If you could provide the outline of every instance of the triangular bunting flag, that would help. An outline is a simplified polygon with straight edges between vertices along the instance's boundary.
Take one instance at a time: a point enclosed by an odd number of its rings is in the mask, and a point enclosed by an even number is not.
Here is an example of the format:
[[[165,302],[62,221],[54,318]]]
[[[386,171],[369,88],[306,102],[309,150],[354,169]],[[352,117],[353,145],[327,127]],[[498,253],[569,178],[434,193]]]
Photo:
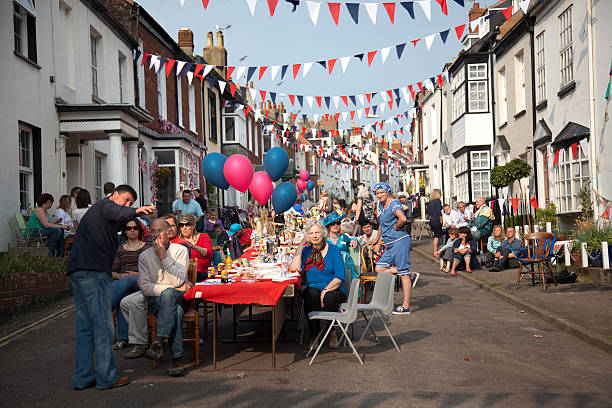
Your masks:
[[[396,45],[396,51],[398,59],[400,59],[404,50],[406,43],[404,43]]]
[[[457,3],[462,7],[465,7],[464,0],[453,0]],[[531,0],[526,0],[529,1]]]
[[[445,45],[449,32],[450,32],[450,29],[448,29],[439,33],[442,41]]]
[[[267,0],[268,5],[269,7],[270,15],[273,16],[274,16],[275,10],[278,3],[278,0]]]
[[[353,105],[353,106],[357,106],[355,97],[354,95],[350,95],[349,98],[351,101]]]
[[[261,90],[259,91],[261,98],[262,99],[260,100],[265,101],[266,93],[268,93],[264,90]]]
[[[359,3],[345,3],[346,6],[349,13],[355,24],[358,24],[359,16]]]
[[[393,109],[393,100],[390,100],[388,101],[389,107],[390,110]]]
[[[309,105],[310,108],[312,108],[312,106],[314,99],[312,96],[306,96],[306,100]]]
[[[514,213],[517,214],[518,212],[520,199],[518,198],[510,198],[509,200],[513,209]]]
[[[237,66],[235,73],[235,80],[237,81],[241,79],[244,74],[246,70],[246,67],[244,66],[239,66],[238,68]]]
[[[229,66],[227,67],[226,80],[227,81],[229,81],[230,80],[233,73],[235,69],[235,67]]]
[[[502,12],[506,19],[507,20],[509,21],[512,15],[513,7],[515,6],[510,6],[502,10]]]
[[[306,4],[308,9],[309,15],[314,26],[318,25],[317,24],[320,8],[321,3],[319,2],[310,1],[306,1]]]
[[[301,67],[301,64],[293,64],[293,76],[295,80],[296,78],[298,73]]]
[[[259,69],[259,77],[258,77],[261,82],[261,80],[264,74],[268,67],[266,66],[261,66]]]
[[[331,59],[327,61],[327,66],[330,76],[334,68],[335,64],[337,60],[338,59]]]
[[[332,99],[334,103],[336,109],[338,109],[338,105],[340,97],[338,96],[333,96]]]
[[[255,102],[257,97],[257,90],[254,88],[248,88],[248,90],[250,94],[252,101]]]
[[[418,43],[421,39],[419,38],[420,39],[412,40],[409,42],[413,43],[413,47],[416,47]]]
[[[384,64],[388,56],[390,51],[390,47],[386,47],[382,49],[381,50],[381,55],[382,63]]]
[[[435,32],[434,34],[429,35],[425,37],[425,41],[427,48],[427,50],[430,50],[432,44],[435,38],[435,34],[436,36]]]
[[[415,19],[413,3],[412,1],[408,2],[402,2],[400,3],[406,10],[409,14],[412,19]]]
[[[145,52],[143,52],[143,55],[140,66],[145,66],[145,65],[150,54],[149,54]]]
[[[330,106],[331,97],[327,96],[325,97],[324,98],[326,104],[327,108],[328,110]]]
[[[408,88],[409,90],[413,100],[415,100],[415,92],[413,88],[413,85],[408,85]]]
[[[436,81],[440,88],[444,87],[443,86],[443,77],[440,73],[438,76],[437,74]]]
[[[253,107],[248,106],[244,108],[245,116],[249,116],[247,115],[251,112],[252,108]]]
[[[584,138],[579,141],[580,146],[584,156],[587,158],[589,157],[588,148],[588,140],[585,138]]]
[[[376,19],[378,3],[363,3],[370,18],[373,24],[376,24]]]
[[[257,0],[246,0],[247,3],[251,12],[252,16],[254,16],[256,3],[257,3]]]
[[[456,26],[455,28],[456,34],[458,39],[461,40],[461,38],[465,29],[466,25],[467,24],[463,24],[459,26]]]
[[[353,111],[350,111],[351,120],[354,120],[355,113],[354,109]]]
[[[365,103],[365,100],[364,95],[357,95],[358,101],[359,99],[359,103],[362,107]]]
[[[448,15],[448,12],[446,0],[436,0],[440,5],[441,6],[441,10],[443,14]]]
[[[334,3],[328,2],[328,7],[330,11],[330,13],[336,25],[338,25],[339,21],[340,5],[340,3]]]
[[[361,63],[363,60],[364,54],[362,53],[360,54],[355,54],[354,57],[359,59]]]
[[[315,96],[315,99],[319,107],[320,108],[321,108],[322,98],[321,96]]]
[[[281,80],[283,79],[285,75],[288,68],[288,65],[283,65],[281,69]]]
[[[392,25],[394,23],[395,3],[393,2],[389,3],[383,3],[383,5],[386,10]]]
[[[423,92],[424,94],[424,90],[422,82],[418,82],[417,84],[422,94]]]
[[[576,143],[571,144],[571,147],[572,155],[575,161],[578,157],[578,142],[574,142]]]
[[[378,51],[376,49],[375,51],[371,51],[367,53],[368,62],[368,66],[371,66],[373,59]]]
[[[290,94],[288,95],[291,105],[294,106],[295,100],[295,95]]]
[[[224,93],[225,85],[226,87],[226,82],[224,81],[219,80],[218,82],[220,90],[220,93],[222,94]]]
[[[326,71],[327,67],[327,62],[324,60],[320,60],[322,61],[317,61],[318,64],[322,66]]]
[[[138,61],[139,58],[142,53],[140,50],[136,49],[134,49],[133,52],[133,57],[134,61]]]
[[[230,94],[231,92],[232,98],[235,94],[235,90],[236,92],[237,85],[231,82],[229,84],[230,90]]]
[[[556,150],[554,155],[553,166],[554,167],[556,167],[559,161],[559,154],[560,150]]]
[[[169,76],[171,71],[173,67],[176,62],[177,61],[173,59],[169,59],[165,64],[166,76],[167,77]]]
[[[424,13],[429,21],[431,21],[431,11],[430,0],[416,0],[416,3],[420,5]]]
[[[302,73],[303,73],[303,77],[305,78],[311,68],[313,64],[313,62],[306,62],[308,63],[304,63]]]
[[[271,76],[271,78],[274,82],[276,75],[277,75],[279,70],[280,70],[280,66],[271,66],[271,72],[270,70]]]
[[[300,105],[300,107],[303,107],[303,99],[304,99],[303,95],[297,95],[298,102]],[[311,99],[310,105],[312,108],[312,101]]]
[[[365,94],[365,95],[369,105],[370,103],[371,105],[371,100],[372,94],[370,93],[369,93]]]
[[[248,83],[250,82],[252,77],[255,73],[257,69],[257,67],[248,67],[247,74],[246,82]]]
[[[519,1],[519,6],[525,15],[526,13],[527,15],[527,11],[529,6],[530,0]],[[454,0],[456,1],[458,0]]]
[[[350,61],[350,58],[352,58],[348,56],[346,57],[342,57],[340,60],[342,68],[344,74]]]
[[[209,2],[209,0],[202,0],[203,5],[204,9],[207,9]]]
[[[340,97],[346,106],[347,108],[348,106],[348,101],[347,96],[342,96]]]

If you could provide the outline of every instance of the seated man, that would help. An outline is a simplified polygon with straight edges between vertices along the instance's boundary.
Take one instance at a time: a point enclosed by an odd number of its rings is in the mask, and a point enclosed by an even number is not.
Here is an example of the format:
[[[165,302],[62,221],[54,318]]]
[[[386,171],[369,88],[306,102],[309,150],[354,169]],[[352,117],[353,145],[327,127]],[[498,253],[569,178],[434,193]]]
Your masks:
[[[378,230],[375,230],[374,227],[370,221],[366,220],[361,225],[361,230],[363,234],[358,237],[359,244],[362,246],[375,239],[378,234]]]
[[[473,219],[469,226],[471,228],[471,232],[474,239],[478,240],[491,234],[493,226],[493,222],[495,218],[493,213],[491,209],[487,206],[485,201],[483,197],[478,197],[475,202],[477,210],[474,214]]]
[[[182,364],[183,349],[182,328],[184,310],[187,305],[183,294],[192,286],[187,279],[187,271],[189,259],[187,249],[179,244],[170,243],[168,235],[169,229],[168,221],[161,219],[155,219],[152,224],[150,232],[153,240],[153,247],[143,252],[139,258],[139,285],[142,290],[124,298],[121,303],[122,312],[129,323],[129,330],[128,335],[130,343],[134,344],[134,349],[123,357],[128,358],[135,358],[143,356],[159,361],[163,354],[163,340],[167,339],[171,349],[172,359],[169,376],[181,376],[185,374]],[[145,296],[148,303],[148,312],[157,316],[157,325],[156,338],[146,351],[147,335],[147,310],[145,306]]]
[[[194,224],[197,224],[204,214],[201,208],[199,203],[195,200],[191,198],[191,191],[186,189],[182,193],[182,199],[178,199],[173,202],[172,207],[172,211],[174,215],[179,216],[185,214],[192,214],[195,218]]]
[[[456,225],[454,224],[456,217],[456,211],[452,210],[449,204],[444,204],[442,210],[443,208],[442,217],[442,241],[448,240],[448,232],[450,228],[456,228]]]
[[[516,253],[522,246],[521,241],[515,237],[515,231],[513,227],[508,227],[506,230],[506,239],[502,241],[501,245],[499,246],[494,255],[493,265],[490,269],[490,271],[497,272],[509,268],[515,268],[519,266],[519,264],[516,258]]]

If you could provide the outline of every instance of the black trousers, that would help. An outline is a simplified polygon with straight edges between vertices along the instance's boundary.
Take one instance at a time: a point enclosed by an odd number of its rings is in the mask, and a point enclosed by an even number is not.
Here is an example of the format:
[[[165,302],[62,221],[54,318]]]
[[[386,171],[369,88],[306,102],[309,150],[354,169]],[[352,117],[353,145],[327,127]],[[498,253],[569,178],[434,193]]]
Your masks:
[[[497,252],[501,253],[502,258],[493,260],[493,265],[501,269],[517,268],[519,266],[519,262],[514,258],[509,258],[509,254],[512,252],[507,249],[502,247],[497,248]]]
[[[313,311],[322,311],[338,312],[341,303],[344,303],[347,299],[345,294],[339,289],[326,292],[323,300],[324,304],[324,308],[321,307],[321,290],[313,287],[306,287],[303,293],[304,301],[304,307],[306,315]],[[316,336],[320,329],[320,320],[308,320],[309,332],[311,337]]]

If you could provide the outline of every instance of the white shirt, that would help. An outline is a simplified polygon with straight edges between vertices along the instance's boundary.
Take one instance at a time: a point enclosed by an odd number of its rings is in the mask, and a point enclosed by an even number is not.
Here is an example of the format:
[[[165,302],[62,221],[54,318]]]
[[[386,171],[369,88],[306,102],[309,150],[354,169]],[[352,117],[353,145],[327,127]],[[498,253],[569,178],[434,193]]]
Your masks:
[[[358,239],[358,240],[361,245],[365,245],[368,242],[374,239],[378,234],[378,230],[373,230],[371,235],[372,236],[368,237],[364,234],[360,235]]]
[[[58,208],[55,213],[55,222],[59,224],[60,225],[65,225],[70,227],[70,230],[65,230],[64,233],[64,237],[66,237],[70,235],[73,228],[73,222],[71,217],[67,212],[60,208]],[[57,220],[60,219],[61,217],[61,222],[58,223]]]
[[[89,207],[87,208],[77,208],[72,211],[72,219],[74,223],[75,221],[79,224],[82,218],[85,214],[88,211]]]
[[[455,213],[455,216],[453,224],[458,228],[462,226],[467,226],[469,222],[471,222],[473,215],[471,210],[467,208],[465,208],[465,210],[462,214],[458,209]],[[468,218],[467,221],[464,218],[465,215]]]
[[[449,214],[445,214],[447,213],[443,211],[442,214],[443,222],[442,226],[443,228],[447,228],[454,224],[454,223],[456,219],[456,211],[452,210],[451,210]]]

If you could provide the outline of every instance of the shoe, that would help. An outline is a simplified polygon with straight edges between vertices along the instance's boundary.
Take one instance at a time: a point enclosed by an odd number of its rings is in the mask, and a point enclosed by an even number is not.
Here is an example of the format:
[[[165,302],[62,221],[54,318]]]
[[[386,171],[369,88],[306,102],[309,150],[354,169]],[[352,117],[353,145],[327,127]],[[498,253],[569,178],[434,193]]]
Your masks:
[[[84,390],[92,387],[96,385],[96,381],[95,378],[83,387],[73,387],[74,390]]]
[[[154,342],[146,351],[143,355],[148,358],[156,361],[160,361],[163,354],[163,349],[162,345],[158,342]]]
[[[396,315],[404,315],[411,314],[411,312],[410,308],[405,309],[402,305],[401,305],[394,309],[392,313]]]
[[[110,389],[120,387],[126,385],[130,383],[130,381],[129,377],[125,376],[126,377],[118,377],[117,381],[112,385],[108,387],[104,388],[99,389],[101,390],[103,390]]]
[[[180,358],[174,358],[172,359],[170,369],[168,375],[172,377],[179,377],[184,376],[185,372],[185,371],[182,365],[182,357],[178,357]]]
[[[112,346],[113,350],[120,350],[126,348],[128,344],[128,341],[126,340],[117,340]]]
[[[339,346],[337,335],[336,331],[332,329],[331,334],[330,332],[330,337],[329,341],[328,346],[330,349],[337,349]]]
[[[450,272],[450,276],[457,276],[456,272]]]
[[[135,344],[132,349],[132,350],[124,354],[123,357],[126,359],[132,359],[139,358],[144,356],[147,350],[147,346],[145,345]]]
[[[491,266],[493,267],[489,268],[489,272],[498,272],[502,270],[500,268],[496,266]]]
[[[414,288],[416,285],[418,281],[420,274],[417,272],[415,272],[410,275],[410,279],[412,284],[412,288]]]
[[[472,270],[466,270],[466,273],[472,273]]]

